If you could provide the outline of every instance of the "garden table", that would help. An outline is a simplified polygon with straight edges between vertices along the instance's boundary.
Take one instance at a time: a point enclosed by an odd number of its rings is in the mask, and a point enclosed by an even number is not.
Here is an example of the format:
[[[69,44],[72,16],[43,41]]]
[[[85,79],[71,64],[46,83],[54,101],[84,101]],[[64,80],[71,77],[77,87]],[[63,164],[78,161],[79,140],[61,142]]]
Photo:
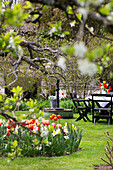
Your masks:
[[[113,94],[112,94],[106,93],[108,94],[92,94],[92,109],[93,123],[96,124],[94,123],[100,119],[106,119],[108,120],[108,124],[112,123],[112,117],[113,113],[112,112],[113,98]]]

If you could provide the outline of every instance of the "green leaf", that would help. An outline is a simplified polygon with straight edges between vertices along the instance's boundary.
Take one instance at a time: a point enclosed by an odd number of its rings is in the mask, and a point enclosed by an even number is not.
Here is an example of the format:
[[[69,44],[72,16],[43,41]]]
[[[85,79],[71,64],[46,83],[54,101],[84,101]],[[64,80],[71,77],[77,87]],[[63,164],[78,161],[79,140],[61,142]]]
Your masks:
[[[109,15],[111,8],[111,4],[109,4],[111,3],[107,4],[103,7],[99,9],[99,12],[105,15]]]
[[[2,95],[0,95],[0,101],[4,100],[3,99]]]
[[[26,5],[22,7],[25,9],[29,9],[33,7],[32,3],[31,3],[28,1],[26,1]]]
[[[66,35],[69,35],[71,33],[68,31],[64,31],[65,36]]]
[[[5,34],[3,38],[6,42],[9,40],[10,36],[9,32]]]
[[[4,48],[5,46],[5,41],[4,43],[3,39],[0,39],[0,49]]]
[[[4,4],[5,5],[9,5],[10,2],[9,1],[5,1]]]
[[[74,55],[74,47],[72,46],[65,46],[61,47],[61,50],[65,53],[70,55]]]
[[[34,144],[37,145],[39,144],[39,140],[36,138],[35,137]]]
[[[82,15],[83,14],[76,14],[77,18],[81,21]]]
[[[71,6],[68,6],[67,8],[68,14],[74,14],[73,10]]]
[[[13,144],[14,147],[16,147],[18,143],[16,139]]]

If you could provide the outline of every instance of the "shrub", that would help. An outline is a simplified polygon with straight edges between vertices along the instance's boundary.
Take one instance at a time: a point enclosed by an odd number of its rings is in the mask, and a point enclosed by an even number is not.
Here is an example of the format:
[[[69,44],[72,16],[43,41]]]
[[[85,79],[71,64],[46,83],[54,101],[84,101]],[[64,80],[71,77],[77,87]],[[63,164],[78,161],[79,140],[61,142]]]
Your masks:
[[[74,105],[72,100],[67,98],[66,100],[60,100],[60,107],[66,109],[73,109],[74,112],[76,112],[76,109]]]

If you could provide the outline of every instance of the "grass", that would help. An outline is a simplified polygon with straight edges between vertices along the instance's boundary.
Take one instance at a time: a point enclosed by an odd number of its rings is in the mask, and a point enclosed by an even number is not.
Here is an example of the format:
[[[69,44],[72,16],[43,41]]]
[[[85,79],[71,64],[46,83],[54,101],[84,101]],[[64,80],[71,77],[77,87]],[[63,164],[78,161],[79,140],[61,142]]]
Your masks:
[[[77,152],[70,155],[58,157],[40,157],[30,158],[24,157],[15,159],[15,160],[8,163],[5,159],[1,158],[0,159],[0,170],[7,170],[5,169],[12,170],[31,170],[29,169],[36,170],[60,170],[58,169],[65,170],[93,170],[93,165],[97,165],[104,164],[104,163],[101,159],[101,157],[105,159],[108,159],[105,157],[105,153],[104,149],[107,143],[108,138],[103,133],[109,131],[111,137],[113,138],[113,132],[112,134],[113,129],[113,125],[108,125],[106,121],[100,122],[95,124],[94,126],[92,122],[85,122],[82,120],[76,122],[75,120],[78,115],[76,114],[73,119],[61,119],[61,123],[68,122],[69,124],[72,123],[78,128],[78,127],[83,130],[83,136],[80,145],[81,150]],[[18,116],[22,113],[27,113],[29,112],[17,112],[16,115]]]

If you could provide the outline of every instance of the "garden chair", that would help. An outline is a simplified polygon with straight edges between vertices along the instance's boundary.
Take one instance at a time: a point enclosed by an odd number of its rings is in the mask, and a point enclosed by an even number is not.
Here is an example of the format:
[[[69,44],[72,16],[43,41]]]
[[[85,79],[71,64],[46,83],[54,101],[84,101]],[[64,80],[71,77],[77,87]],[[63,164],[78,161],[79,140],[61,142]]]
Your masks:
[[[94,125],[99,119],[107,119],[108,123],[108,126],[111,122],[112,124],[112,117],[113,113],[112,112],[113,98],[113,94],[112,94],[106,93],[108,94],[92,94],[92,116]]]
[[[79,99],[77,98],[77,94],[75,92],[71,92],[70,95],[75,107],[76,107],[77,112],[78,110],[79,116],[76,120],[77,121],[83,119],[86,123],[88,119],[89,122],[90,120],[87,115],[89,115],[87,114],[91,112],[91,108],[90,101],[89,99]]]

